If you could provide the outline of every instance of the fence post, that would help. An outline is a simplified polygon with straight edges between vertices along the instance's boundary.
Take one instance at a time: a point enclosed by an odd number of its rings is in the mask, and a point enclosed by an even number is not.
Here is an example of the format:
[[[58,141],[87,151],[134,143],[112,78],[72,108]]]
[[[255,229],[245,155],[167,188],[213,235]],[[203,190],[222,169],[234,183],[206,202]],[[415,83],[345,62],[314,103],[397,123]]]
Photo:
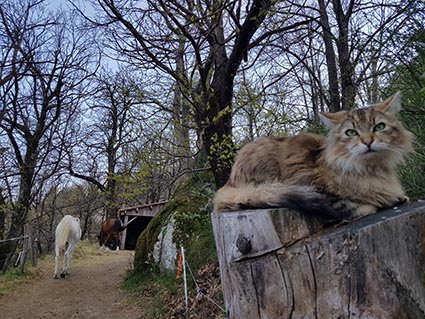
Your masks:
[[[33,250],[34,262],[33,266],[36,267],[37,267],[38,263],[38,250],[37,243],[37,239],[36,237],[34,241],[33,239],[33,243],[32,250]]]
[[[36,259],[36,256],[34,246],[34,242],[32,234],[29,237],[29,251],[31,262],[31,264],[34,268],[37,264]]]
[[[22,250],[20,258],[20,274],[23,274],[25,269],[25,265],[27,257],[28,243],[28,237],[26,236],[24,236],[23,241]]]

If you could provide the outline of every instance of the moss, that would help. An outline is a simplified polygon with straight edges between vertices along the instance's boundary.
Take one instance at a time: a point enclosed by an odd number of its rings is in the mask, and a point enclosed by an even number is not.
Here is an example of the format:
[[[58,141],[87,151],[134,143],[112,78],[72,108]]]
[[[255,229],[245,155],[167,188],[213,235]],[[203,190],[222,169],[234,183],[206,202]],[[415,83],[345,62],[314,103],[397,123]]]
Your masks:
[[[182,244],[185,249],[188,262],[196,269],[201,266],[210,261],[216,260],[216,253],[210,215],[212,208],[211,201],[214,191],[212,174],[208,172],[200,172],[191,175],[180,180],[173,197],[161,211],[155,216],[141,235],[138,240],[135,255],[134,266],[136,272],[155,271],[158,266],[153,263],[153,258],[152,253],[156,242],[161,230],[174,215],[176,223],[176,228],[173,236],[173,240],[177,245],[178,249]]]
[[[23,283],[25,283],[31,279],[37,276],[37,275],[36,271],[35,273],[31,271],[26,270],[22,275],[19,270],[15,269],[11,269],[13,270],[10,270],[4,274],[0,275],[0,297],[4,296],[17,289]]]
[[[142,233],[139,237],[137,241],[136,252],[135,250],[134,267],[136,272],[142,272],[146,270],[152,270],[156,267],[153,263],[153,258],[152,254],[154,246],[160,233],[161,229],[168,221],[172,212],[178,205],[178,201],[172,200],[155,216]]]

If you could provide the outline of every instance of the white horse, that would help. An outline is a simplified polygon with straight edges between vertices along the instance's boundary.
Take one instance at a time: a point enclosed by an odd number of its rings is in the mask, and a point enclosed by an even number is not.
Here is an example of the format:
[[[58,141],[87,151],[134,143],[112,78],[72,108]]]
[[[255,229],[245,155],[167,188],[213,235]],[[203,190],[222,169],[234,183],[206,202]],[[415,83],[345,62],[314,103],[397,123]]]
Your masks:
[[[60,275],[63,279],[67,275],[69,275],[69,272],[72,258],[78,242],[81,237],[81,233],[80,222],[79,218],[74,217],[70,215],[65,215],[57,226],[55,233],[55,269],[53,278],[58,279],[58,264],[60,253],[61,251],[65,251],[64,256],[64,262],[63,269]]]

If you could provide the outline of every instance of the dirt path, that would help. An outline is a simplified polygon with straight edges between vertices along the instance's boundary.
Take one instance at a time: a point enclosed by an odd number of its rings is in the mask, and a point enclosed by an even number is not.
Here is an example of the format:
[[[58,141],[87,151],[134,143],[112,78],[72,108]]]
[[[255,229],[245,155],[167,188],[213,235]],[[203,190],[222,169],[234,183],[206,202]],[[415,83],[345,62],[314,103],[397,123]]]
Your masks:
[[[119,287],[125,272],[132,263],[133,253],[128,251],[122,251],[117,254],[110,252],[109,254],[99,253],[93,248],[87,250],[84,246],[77,249],[70,275],[64,279],[52,279],[54,264],[53,258],[39,266],[41,276],[24,284],[12,293],[0,299],[0,318],[9,319],[87,319],[91,318],[95,319],[135,319],[140,318],[140,313],[135,305],[128,302],[129,296],[123,291]]]

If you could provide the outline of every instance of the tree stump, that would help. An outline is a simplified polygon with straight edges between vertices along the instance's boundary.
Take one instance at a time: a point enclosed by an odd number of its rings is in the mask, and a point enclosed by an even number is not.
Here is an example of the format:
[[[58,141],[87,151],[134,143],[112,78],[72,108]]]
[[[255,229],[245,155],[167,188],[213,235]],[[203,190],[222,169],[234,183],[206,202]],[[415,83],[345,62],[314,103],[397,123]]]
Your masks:
[[[322,220],[294,211],[283,209],[271,209],[213,213],[212,218],[220,268],[223,293],[229,319],[321,318],[326,319],[338,318],[399,319],[410,318],[425,319],[425,202],[422,201],[383,211],[343,225],[326,225]]]

